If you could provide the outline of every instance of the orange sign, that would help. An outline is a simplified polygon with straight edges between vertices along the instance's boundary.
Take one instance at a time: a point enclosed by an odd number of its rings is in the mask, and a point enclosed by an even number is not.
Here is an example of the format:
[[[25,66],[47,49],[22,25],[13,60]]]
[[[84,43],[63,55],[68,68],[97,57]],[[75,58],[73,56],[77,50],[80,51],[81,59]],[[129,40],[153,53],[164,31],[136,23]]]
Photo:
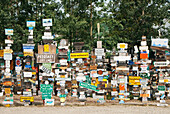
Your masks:
[[[125,85],[123,84],[119,84],[119,90],[125,90]]]
[[[6,81],[2,84],[5,86],[12,86],[12,82],[10,81]]]
[[[11,93],[11,89],[9,88],[5,88],[5,94],[10,94]]]
[[[141,53],[140,55],[140,59],[148,59],[148,54],[146,53]]]
[[[4,55],[4,51],[2,50],[0,50],[0,57],[3,57]]]

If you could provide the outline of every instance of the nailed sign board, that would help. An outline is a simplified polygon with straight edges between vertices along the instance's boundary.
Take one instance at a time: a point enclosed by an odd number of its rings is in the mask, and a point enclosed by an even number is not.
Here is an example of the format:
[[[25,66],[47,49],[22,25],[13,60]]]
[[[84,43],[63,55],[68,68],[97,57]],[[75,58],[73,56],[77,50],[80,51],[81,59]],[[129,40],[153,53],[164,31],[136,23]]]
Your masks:
[[[35,27],[35,21],[27,21],[27,27]]]
[[[37,57],[37,63],[55,63],[55,56],[57,55],[53,54],[38,54]]]
[[[127,43],[118,43],[117,46],[118,49],[127,49],[128,45]]]
[[[32,77],[32,72],[24,72],[24,77]]]
[[[139,49],[142,50],[148,50],[148,46],[140,46]]]
[[[129,76],[129,85],[142,85],[140,83],[140,79],[143,79],[141,77],[137,76]]]
[[[163,47],[168,47],[168,39],[152,39],[152,44],[150,45],[154,46]]]
[[[102,48],[102,41],[97,41],[97,48]]]
[[[52,19],[43,19],[43,26],[52,26]]]
[[[54,106],[54,99],[45,99],[45,106]]]
[[[131,56],[114,56],[114,61],[122,61],[131,60]]]
[[[20,96],[20,101],[22,102],[26,100],[29,100],[30,102],[34,102],[34,97],[26,97],[22,96],[21,98]]]
[[[168,66],[169,62],[167,61],[165,62],[154,62],[154,66],[158,67],[161,66]]]
[[[11,49],[4,49],[4,53],[12,53],[14,51]]]
[[[23,44],[23,49],[34,49],[35,44]]]
[[[4,53],[4,60],[12,60],[12,54],[10,53]]]
[[[104,56],[105,55],[104,50],[104,48],[98,49],[97,47],[95,50],[95,55],[98,56]]]
[[[70,53],[70,57],[73,58],[88,58],[89,57],[89,53]]]
[[[5,35],[13,35],[13,29],[5,29]]]
[[[5,39],[5,44],[13,44],[13,40],[11,40]]]
[[[0,50],[0,57],[3,57],[4,55],[4,50]]]

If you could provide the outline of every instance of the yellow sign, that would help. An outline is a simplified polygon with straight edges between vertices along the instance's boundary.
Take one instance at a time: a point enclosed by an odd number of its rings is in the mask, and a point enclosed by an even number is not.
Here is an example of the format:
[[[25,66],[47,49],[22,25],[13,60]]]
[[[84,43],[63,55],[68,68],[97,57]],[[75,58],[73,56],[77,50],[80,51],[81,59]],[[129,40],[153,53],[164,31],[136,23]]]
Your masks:
[[[125,48],[125,44],[120,44],[120,48]]]
[[[34,97],[20,97],[20,101],[23,102],[25,100],[29,100],[30,102],[34,102]]]
[[[137,76],[129,76],[129,85],[142,85],[140,83],[140,79],[143,79],[141,77]]]
[[[72,58],[88,58],[89,57],[89,53],[71,53],[70,56]]]
[[[30,79],[29,80],[30,82],[34,83],[36,82]]]
[[[32,75],[36,75],[36,72],[32,72]]]
[[[33,56],[33,52],[24,52],[24,56]]]
[[[47,44],[48,45],[44,45],[44,52],[49,52],[49,45]]]
[[[10,94],[11,93],[11,89],[9,88],[5,88],[5,94]]]
[[[14,51],[11,49],[4,49],[4,53],[12,53]]]
[[[0,57],[3,57],[4,55],[4,50],[0,50]]]

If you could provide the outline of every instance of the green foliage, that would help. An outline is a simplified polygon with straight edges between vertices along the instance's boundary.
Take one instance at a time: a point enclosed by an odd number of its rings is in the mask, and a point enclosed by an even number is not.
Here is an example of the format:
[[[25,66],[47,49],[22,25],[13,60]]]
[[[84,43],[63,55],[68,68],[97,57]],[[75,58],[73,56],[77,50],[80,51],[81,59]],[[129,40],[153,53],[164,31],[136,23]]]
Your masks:
[[[151,36],[156,37],[159,35],[157,30],[161,29],[161,37],[169,38],[169,27],[166,28],[164,19],[169,20],[169,14],[168,10],[169,8],[169,4],[168,0],[61,0],[61,2],[58,2],[55,0],[8,0],[4,1],[0,0],[1,1],[0,8],[0,32],[1,36],[0,41],[0,45],[5,46],[4,41],[6,37],[4,32],[6,28],[10,28],[14,29],[14,34],[12,37],[14,41],[14,45],[12,47],[15,52],[22,51],[22,44],[27,42],[28,36],[28,29],[26,26],[26,21],[33,20],[31,21],[36,21],[36,26],[34,29],[34,41],[36,45],[41,42],[44,30],[44,28],[42,25],[42,18],[52,18],[53,20],[52,35],[57,34],[61,36],[55,38],[55,40],[59,42],[60,39],[64,38],[69,39],[70,45],[70,49],[72,49],[72,42],[76,42],[81,41],[85,42],[83,49],[87,50],[91,50],[96,47],[96,43],[98,39],[103,41],[103,48],[110,50],[116,47],[118,42],[128,42],[130,47],[137,43],[137,40],[141,39],[141,36],[144,35],[150,40]],[[98,34],[97,29],[97,23],[100,23],[100,34]],[[92,25],[92,39],[90,33],[91,27]],[[158,27],[153,29],[153,25]]]

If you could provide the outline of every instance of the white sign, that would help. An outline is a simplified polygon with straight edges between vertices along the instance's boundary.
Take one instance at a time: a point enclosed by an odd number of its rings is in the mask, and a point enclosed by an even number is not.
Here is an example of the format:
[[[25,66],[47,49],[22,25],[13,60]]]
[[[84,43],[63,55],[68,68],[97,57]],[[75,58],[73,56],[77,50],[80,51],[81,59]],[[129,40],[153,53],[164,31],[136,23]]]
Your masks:
[[[45,106],[54,106],[54,99],[45,99]]]
[[[43,26],[52,26],[52,19],[43,19]]]
[[[24,72],[24,77],[32,77],[32,72]]]
[[[13,40],[11,40],[5,39],[5,44],[13,44]]]
[[[12,60],[12,54],[10,53],[4,53],[4,60]]]
[[[95,55],[98,56],[104,56],[105,55],[104,50],[104,48],[98,49],[97,47],[95,50]]]
[[[118,43],[117,46],[118,49],[127,49],[128,48],[128,44],[126,43]]]
[[[122,61],[131,60],[131,56],[114,56],[114,60],[117,61]]]
[[[97,41],[97,48],[102,48],[102,41]]]
[[[163,47],[168,47],[168,39],[152,39],[152,44],[150,45],[154,46]]]
[[[5,66],[6,68],[10,68],[10,60],[6,60],[5,62]]]
[[[139,49],[142,50],[148,50],[148,46],[140,46]]]
[[[168,66],[169,62],[170,61],[165,61],[167,62],[154,62],[154,66],[158,67],[161,66]]]
[[[13,29],[5,29],[5,35],[13,35]]]
[[[42,39],[53,39],[53,36],[42,36]]]
[[[27,21],[27,27],[35,27],[35,21]]]
[[[145,41],[141,41],[141,46],[146,46],[147,44],[147,42]]]

